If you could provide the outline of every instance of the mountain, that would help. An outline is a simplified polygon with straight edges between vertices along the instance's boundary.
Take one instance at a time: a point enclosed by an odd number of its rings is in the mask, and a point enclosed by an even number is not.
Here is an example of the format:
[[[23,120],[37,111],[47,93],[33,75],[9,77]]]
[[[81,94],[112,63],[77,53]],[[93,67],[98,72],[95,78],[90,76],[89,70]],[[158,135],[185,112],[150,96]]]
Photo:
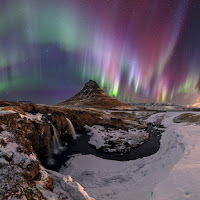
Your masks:
[[[63,102],[58,104],[60,106],[67,106],[71,105],[76,106],[84,106],[88,107],[105,108],[109,109],[114,107],[123,106],[130,107],[130,105],[125,104],[121,102],[116,99],[114,99],[107,95],[99,86],[95,81],[91,80],[89,81],[88,81],[80,92],[74,96],[67,100]]]

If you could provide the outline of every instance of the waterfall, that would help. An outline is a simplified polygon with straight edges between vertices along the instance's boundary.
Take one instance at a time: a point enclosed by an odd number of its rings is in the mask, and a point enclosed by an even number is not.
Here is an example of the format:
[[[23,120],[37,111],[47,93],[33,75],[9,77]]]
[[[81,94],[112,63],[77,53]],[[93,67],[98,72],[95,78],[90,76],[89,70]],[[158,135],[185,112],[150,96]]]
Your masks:
[[[65,148],[62,144],[61,141],[60,136],[57,130],[53,124],[49,124],[48,130],[49,140],[50,138],[49,144],[47,150],[47,154],[48,158],[47,161],[48,165],[55,165],[55,160],[53,156],[53,155],[57,155],[61,153],[61,152],[65,150]],[[76,139],[77,137],[76,132],[73,125],[72,125],[71,121],[67,118],[66,119],[68,124],[67,133],[68,133],[72,135],[73,139]]]
[[[50,138],[51,140],[52,135],[51,134],[50,126],[49,125],[48,129],[47,133],[48,131],[49,141],[50,139],[47,150],[47,154],[48,158],[47,161],[48,165],[54,165],[55,164],[55,160],[53,159],[52,148],[52,144]]]
[[[48,146],[48,147],[47,151],[48,157],[47,161],[48,165],[54,165],[55,164],[55,160],[53,158],[51,146],[51,142]]]
[[[67,132],[72,135],[73,139],[77,139],[76,131],[75,130],[73,125],[69,119],[67,117],[66,119],[68,123],[68,127]]]
[[[53,135],[53,141],[54,147],[53,145],[54,149],[54,152],[55,150],[54,154],[57,154],[64,150],[65,149],[62,145],[60,138],[60,135],[59,135],[57,130],[54,125],[52,125],[54,134]],[[56,153],[57,151],[58,153]]]
[[[64,148],[63,146],[60,139],[60,135],[59,135],[57,130],[53,124],[50,124],[48,132],[49,132],[49,138],[50,138],[53,140],[49,142],[48,149],[47,148],[48,159],[47,161],[49,165],[54,165],[55,163],[55,161],[53,157],[53,154],[56,155],[60,153],[64,150],[65,150],[65,146]],[[52,126],[53,131],[53,135],[51,132],[50,126]]]

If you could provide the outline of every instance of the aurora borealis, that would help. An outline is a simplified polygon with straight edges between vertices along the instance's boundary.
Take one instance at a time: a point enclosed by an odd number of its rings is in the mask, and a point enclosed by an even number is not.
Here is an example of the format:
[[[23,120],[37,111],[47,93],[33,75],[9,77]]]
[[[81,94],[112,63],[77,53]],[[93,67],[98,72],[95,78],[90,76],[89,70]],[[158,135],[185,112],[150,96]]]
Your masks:
[[[46,1],[32,0],[0,0],[0,100],[30,100],[36,103],[57,103],[65,100],[75,94],[82,88],[84,83],[90,79],[97,81],[108,94],[125,102],[148,101],[168,101],[187,104],[200,101],[200,38],[200,2],[196,0],[103,0],[77,0],[69,1],[59,0],[55,1],[51,0]]]

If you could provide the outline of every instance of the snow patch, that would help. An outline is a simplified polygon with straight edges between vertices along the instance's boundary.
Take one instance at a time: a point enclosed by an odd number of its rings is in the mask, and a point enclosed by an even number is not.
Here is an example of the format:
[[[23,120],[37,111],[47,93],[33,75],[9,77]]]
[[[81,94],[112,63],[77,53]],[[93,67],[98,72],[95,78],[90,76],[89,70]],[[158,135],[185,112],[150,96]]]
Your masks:
[[[24,169],[27,169],[28,165],[32,163],[32,161],[37,161],[37,156],[33,153],[29,155],[23,153],[22,147],[18,144],[16,142],[15,134],[7,131],[2,131],[0,134],[0,168],[1,166],[0,175],[0,199],[4,199],[5,192],[12,191],[12,189],[12,188],[17,189],[14,187],[20,187],[21,193],[20,199],[26,199],[22,192],[26,191],[29,186],[24,179],[23,175]],[[36,181],[37,187],[48,200],[58,200],[62,199],[75,200],[95,200],[88,195],[80,184],[72,180],[71,176],[64,176],[60,174],[46,169],[40,166],[40,180]],[[45,186],[49,184],[49,179],[53,179],[54,188],[53,192],[46,190]],[[8,192],[8,199],[19,199],[15,197],[19,194],[18,193],[12,198]],[[33,192],[36,189],[32,188]],[[15,190],[12,192],[15,193]],[[10,163],[12,160],[12,164]]]
[[[105,129],[103,126],[97,125],[90,127],[87,125],[84,127],[91,132],[88,133],[91,137],[88,143],[93,145],[98,149],[102,148],[106,152],[121,152],[126,153],[124,152],[130,151],[131,147],[135,147],[144,142],[148,139],[149,135],[146,131],[142,130],[132,129],[124,130],[118,129],[120,130],[109,129]]]
[[[29,119],[33,121],[35,120],[40,121],[42,121],[42,114],[38,113],[34,115],[31,113],[25,112],[25,115],[21,114],[20,115],[21,118],[24,118]]]
[[[184,200],[189,199],[193,200],[200,199],[200,160],[199,153],[200,149],[199,145],[200,141],[199,126],[189,124],[177,124],[173,122],[173,118],[185,112],[166,112],[154,115],[147,120],[148,121],[154,123],[161,117],[163,125],[167,127],[161,138],[161,145],[159,151],[148,157],[131,161],[119,162],[121,161],[106,160],[90,155],[80,155],[70,159],[67,164],[67,168],[62,166],[60,173],[65,174],[70,174],[74,180],[78,181],[86,190],[88,194],[97,199],[106,200],[112,200],[110,199],[120,200],[124,199],[129,200],[135,199],[150,200],[161,200],[175,200],[179,199]]]
[[[0,158],[12,158],[14,164],[19,164],[23,163],[24,168],[25,167],[29,164],[32,162],[30,161],[36,161],[37,159],[36,155],[34,154],[32,154],[29,156],[21,152],[21,151],[19,150],[23,148],[14,141],[14,137],[13,133],[11,133],[7,131],[2,131],[0,134],[0,142],[4,144],[5,145],[1,145],[0,143]]]
[[[61,199],[76,200],[96,200],[88,195],[85,191],[83,187],[78,183],[72,180],[71,176],[65,176],[53,171],[49,170],[47,170],[48,174],[53,178],[54,188],[53,193],[44,189],[38,185],[38,187],[46,198],[49,200],[57,200]]]
[[[5,108],[1,107],[0,108],[0,116],[8,114],[12,114],[17,113],[15,111],[11,110],[2,110]]]

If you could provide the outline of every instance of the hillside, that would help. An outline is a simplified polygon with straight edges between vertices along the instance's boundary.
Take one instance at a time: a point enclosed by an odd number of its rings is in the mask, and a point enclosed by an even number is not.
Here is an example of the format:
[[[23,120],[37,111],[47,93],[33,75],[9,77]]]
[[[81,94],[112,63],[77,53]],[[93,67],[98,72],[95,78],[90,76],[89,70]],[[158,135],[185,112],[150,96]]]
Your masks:
[[[89,81],[88,81],[80,92],[74,96],[67,100],[63,102],[58,104],[60,106],[67,106],[71,105],[78,106],[94,107],[99,108],[104,108],[109,109],[115,107],[124,106],[128,107],[131,105],[128,105],[119,101],[116,99],[112,98],[103,91],[95,81],[91,80]]]

